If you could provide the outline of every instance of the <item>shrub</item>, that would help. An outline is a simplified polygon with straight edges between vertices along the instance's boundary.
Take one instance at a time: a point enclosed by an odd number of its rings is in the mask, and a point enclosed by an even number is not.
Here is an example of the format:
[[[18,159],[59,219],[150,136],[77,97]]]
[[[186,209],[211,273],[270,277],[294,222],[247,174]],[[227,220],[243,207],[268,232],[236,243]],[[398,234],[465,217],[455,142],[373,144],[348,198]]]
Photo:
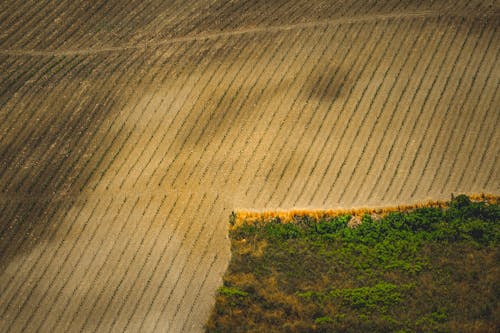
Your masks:
[[[240,297],[244,297],[248,296],[248,293],[246,292],[233,287],[231,287],[221,286],[218,291],[220,295],[231,297],[235,297],[233,296]]]

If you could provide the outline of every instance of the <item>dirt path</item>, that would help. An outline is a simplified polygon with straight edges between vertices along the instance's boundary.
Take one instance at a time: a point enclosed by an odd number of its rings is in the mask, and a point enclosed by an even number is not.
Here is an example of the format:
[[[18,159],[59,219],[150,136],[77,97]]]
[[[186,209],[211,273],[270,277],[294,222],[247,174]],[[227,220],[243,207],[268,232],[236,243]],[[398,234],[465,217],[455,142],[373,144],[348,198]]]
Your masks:
[[[349,17],[318,21],[284,25],[248,28],[230,31],[226,31],[192,36],[179,37],[146,43],[139,43],[131,45],[73,50],[57,50],[53,51],[37,50],[0,50],[0,55],[19,56],[64,56],[83,55],[99,53],[117,52],[134,49],[147,49],[162,45],[195,41],[200,41],[217,39],[223,37],[229,37],[248,34],[267,33],[319,27],[328,25],[349,24],[363,22],[397,19],[408,19],[422,17],[437,17],[443,14],[426,10],[428,11],[420,11],[400,13],[393,13],[374,15],[363,15],[355,17]]]

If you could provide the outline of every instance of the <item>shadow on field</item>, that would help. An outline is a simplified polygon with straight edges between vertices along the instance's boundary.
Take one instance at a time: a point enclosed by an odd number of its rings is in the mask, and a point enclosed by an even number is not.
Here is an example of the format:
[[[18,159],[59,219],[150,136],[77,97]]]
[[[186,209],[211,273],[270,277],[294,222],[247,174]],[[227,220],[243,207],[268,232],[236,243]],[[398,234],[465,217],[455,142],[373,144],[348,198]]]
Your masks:
[[[262,96],[270,96],[270,100],[256,99],[255,94],[263,87],[253,86],[244,82],[242,86],[234,86],[227,90],[216,90],[208,103],[201,106],[204,112],[195,109],[191,112],[199,114],[198,127],[212,128],[213,134],[209,136],[203,136],[199,139],[195,136],[190,136],[187,131],[179,138],[178,143],[183,142],[185,149],[202,149],[216,138],[225,136],[226,132],[242,127],[253,127],[253,122],[264,113],[264,117],[277,111],[282,112],[283,105],[291,105],[296,114],[300,115],[304,110],[315,113],[315,117],[319,117],[321,112],[315,112],[318,108],[324,111],[325,107],[329,111],[332,104],[343,97],[350,83],[348,75],[343,69],[333,66],[329,66],[323,73],[315,73],[302,82],[297,83],[295,78],[284,78],[279,85],[275,84],[268,84],[262,92]],[[277,128],[280,124],[277,116],[269,126]],[[227,119],[234,119],[228,126],[217,126],[221,124],[227,123]],[[217,109],[213,109],[217,105],[221,106]],[[302,119],[309,118],[302,115]],[[236,119],[233,115],[237,115]]]
[[[97,127],[108,120],[113,113],[114,100],[111,93],[103,99],[97,88],[105,81],[90,78],[90,69],[85,68],[81,70],[73,70],[57,80],[41,80],[31,87],[36,92],[18,93],[6,89],[6,95],[1,96],[2,100],[11,100],[4,109],[6,121],[0,124],[0,130],[3,134],[0,140],[0,269],[4,269],[9,262],[17,256],[30,252],[38,243],[52,240],[65,212],[69,210],[81,195],[75,182],[82,171],[82,166],[89,157],[87,148],[94,149],[88,143],[97,141],[102,134],[97,131]],[[60,89],[70,86],[69,93],[60,94]]]
[[[339,67],[329,66],[323,73],[319,73],[307,79],[304,85],[305,88],[303,96],[308,96],[310,99],[304,98],[305,103],[316,102],[323,103],[328,106],[344,96],[346,89],[351,83],[347,72]]]

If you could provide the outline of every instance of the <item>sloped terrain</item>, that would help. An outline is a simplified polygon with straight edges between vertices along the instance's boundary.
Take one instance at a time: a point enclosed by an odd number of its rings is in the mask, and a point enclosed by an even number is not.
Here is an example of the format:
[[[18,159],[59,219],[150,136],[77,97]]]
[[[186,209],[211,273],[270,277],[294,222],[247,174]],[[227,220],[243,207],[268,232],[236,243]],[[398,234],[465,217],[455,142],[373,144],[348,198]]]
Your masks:
[[[8,0],[0,4],[0,329],[5,332],[68,331],[194,332],[202,329],[230,255],[225,220],[233,209],[324,208],[405,204],[426,199],[448,198],[451,192],[500,192],[499,172],[498,95],[499,5],[494,1],[133,1],[30,1]]]

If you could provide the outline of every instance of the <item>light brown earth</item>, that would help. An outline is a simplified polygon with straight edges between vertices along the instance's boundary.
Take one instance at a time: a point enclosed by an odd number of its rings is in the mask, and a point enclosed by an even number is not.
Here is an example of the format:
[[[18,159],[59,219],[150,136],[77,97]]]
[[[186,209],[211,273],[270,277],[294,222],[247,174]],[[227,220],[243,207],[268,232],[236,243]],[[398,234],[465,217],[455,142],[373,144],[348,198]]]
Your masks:
[[[320,1],[159,1],[131,1],[5,0],[0,5],[0,332],[201,332],[230,256],[226,221],[234,209],[260,210],[394,205],[430,199],[447,199],[451,193],[500,193],[499,167],[499,55],[499,1]]]

